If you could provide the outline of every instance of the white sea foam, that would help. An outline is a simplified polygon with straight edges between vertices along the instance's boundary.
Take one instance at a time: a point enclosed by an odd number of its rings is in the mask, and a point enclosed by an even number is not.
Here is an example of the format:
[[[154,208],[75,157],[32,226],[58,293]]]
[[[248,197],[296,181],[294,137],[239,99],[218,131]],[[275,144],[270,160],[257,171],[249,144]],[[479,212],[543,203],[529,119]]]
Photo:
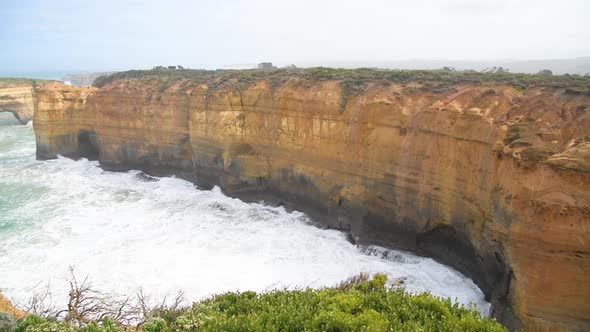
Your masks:
[[[57,297],[65,297],[68,288],[64,279],[69,266],[75,266],[78,275],[89,275],[96,288],[107,292],[130,293],[140,289],[158,295],[184,290],[188,299],[195,300],[217,293],[234,290],[252,290],[261,291],[277,287],[319,287],[333,284],[359,273],[387,273],[391,279],[403,278],[406,289],[413,291],[429,291],[436,295],[453,298],[465,304],[473,301],[482,312],[488,312],[489,305],[473,282],[456,271],[432,260],[403,252],[391,251],[384,256],[383,249],[376,247],[360,249],[346,241],[344,233],[312,227],[304,214],[258,204],[250,204],[225,196],[219,189],[199,190],[189,182],[174,178],[164,178],[148,181],[137,171],[118,173],[102,171],[96,162],[70,160],[65,158],[42,162],[34,160],[34,141],[31,127],[17,126],[17,128],[0,127],[0,164],[0,193],[9,197],[1,197],[0,204],[0,285],[9,297],[19,303],[25,302],[35,288],[49,281]]]

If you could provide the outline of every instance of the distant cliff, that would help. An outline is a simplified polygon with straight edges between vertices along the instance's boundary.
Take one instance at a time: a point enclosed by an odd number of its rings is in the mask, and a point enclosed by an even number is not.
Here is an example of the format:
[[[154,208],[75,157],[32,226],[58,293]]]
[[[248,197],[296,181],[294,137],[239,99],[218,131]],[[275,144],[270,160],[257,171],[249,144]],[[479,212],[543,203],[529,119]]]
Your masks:
[[[228,194],[251,200],[261,199],[305,211],[319,223],[349,232],[356,241],[407,249],[436,258],[473,278],[493,304],[493,315],[510,328],[524,327],[529,330],[582,330],[590,328],[590,146],[590,91],[587,79],[576,77],[547,78],[509,74],[491,75],[420,72],[314,69],[299,71],[139,72],[120,73],[100,82],[100,88],[76,88],[54,83],[37,88],[37,109],[34,120],[38,159],[55,158],[57,154],[98,159],[103,167],[116,170],[137,168],[156,174],[177,174],[207,188],[217,184]]]
[[[64,75],[63,80],[64,82],[68,82],[74,86],[91,86],[97,77],[111,74],[114,72],[98,72],[94,73],[88,73],[70,74]]]

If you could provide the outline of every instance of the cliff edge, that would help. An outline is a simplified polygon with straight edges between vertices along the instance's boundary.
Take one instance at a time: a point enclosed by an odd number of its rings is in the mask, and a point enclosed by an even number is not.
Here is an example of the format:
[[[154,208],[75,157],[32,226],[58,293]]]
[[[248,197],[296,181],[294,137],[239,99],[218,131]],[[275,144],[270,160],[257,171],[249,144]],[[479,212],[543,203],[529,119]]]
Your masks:
[[[349,232],[355,241],[411,250],[451,265],[472,278],[493,304],[492,314],[511,329],[523,328],[538,331],[577,331],[590,329],[590,106],[590,83],[583,77],[544,78],[532,75],[355,70],[314,69],[291,71],[130,71],[97,79],[95,87],[82,88],[53,83],[36,87],[36,111],[34,117],[38,159],[48,159],[60,155],[97,159],[106,169],[123,170],[134,168],[160,175],[176,174],[207,188],[218,185],[228,194],[248,200],[264,200],[305,211],[320,224]]]
[[[19,319],[27,315],[24,311],[23,311],[14,307],[10,301],[2,295],[2,292],[0,288],[0,312],[5,312],[9,314],[16,319]]]

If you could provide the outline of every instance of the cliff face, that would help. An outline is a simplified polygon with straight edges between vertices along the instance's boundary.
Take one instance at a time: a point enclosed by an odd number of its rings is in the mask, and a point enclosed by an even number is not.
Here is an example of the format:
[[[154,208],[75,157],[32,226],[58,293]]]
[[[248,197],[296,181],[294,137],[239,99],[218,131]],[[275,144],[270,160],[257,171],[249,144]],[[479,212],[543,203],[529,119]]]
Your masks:
[[[44,158],[51,158],[59,154],[76,158],[80,156],[78,151],[83,148],[84,138],[88,137],[87,133],[94,127],[95,116],[85,112],[87,95],[95,88],[72,87],[61,83],[51,83],[36,89],[36,109],[34,122],[39,121],[39,125],[34,124],[37,146],[37,157]],[[82,140],[78,140],[79,135]]]
[[[182,79],[166,85],[156,80],[129,79],[115,81],[102,88],[77,88],[54,84],[37,88],[37,110],[34,121],[38,158],[53,158],[57,155],[97,158],[105,168],[122,170],[136,168],[157,174],[177,174],[207,188],[218,184],[226,193],[249,200],[261,199],[306,211],[320,224],[349,231],[356,241],[403,248],[433,257],[453,266],[473,278],[493,304],[493,315],[511,328],[522,326],[531,330],[584,330],[590,327],[590,95],[566,88],[534,87],[521,91],[506,85],[456,84],[450,88],[438,89],[418,83],[398,84],[371,82],[362,94],[348,96],[339,81],[308,82],[296,76],[277,84],[263,79],[246,85],[231,81],[227,84],[195,83]]]
[[[17,120],[24,124],[28,123],[33,117],[35,104],[34,97],[34,86],[29,82],[22,82],[8,83],[0,81],[0,111],[4,111],[13,113]]]

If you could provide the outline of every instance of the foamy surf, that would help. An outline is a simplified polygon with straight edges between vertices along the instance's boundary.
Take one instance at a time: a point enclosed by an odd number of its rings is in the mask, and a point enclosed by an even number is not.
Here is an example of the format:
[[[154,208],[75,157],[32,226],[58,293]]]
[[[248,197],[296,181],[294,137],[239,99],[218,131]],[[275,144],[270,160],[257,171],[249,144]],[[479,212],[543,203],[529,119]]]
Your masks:
[[[102,291],[123,294],[135,293],[140,289],[157,296],[183,290],[189,300],[196,300],[217,293],[235,290],[263,291],[274,288],[317,287],[328,286],[360,273],[386,273],[391,280],[401,280],[405,288],[414,292],[430,291],[434,295],[453,298],[464,304],[474,303],[481,312],[488,313],[489,307],[482,293],[473,282],[453,269],[426,258],[373,246],[360,248],[348,242],[342,232],[314,228],[304,214],[258,204],[250,204],[226,196],[218,189],[200,190],[189,182],[175,178],[157,178],[135,171],[123,173],[106,172],[99,168],[97,162],[60,158],[48,161],[36,161],[34,155],[34,136],[31,126],[6,126],[0,129],[0,285],[6,295],[17,303],[25,303],[35,290],[49,282],[56,298],[65,298],[68,289],[65,277],[70,266],[75,266],[78,275],[88,275],[96,288]]]

